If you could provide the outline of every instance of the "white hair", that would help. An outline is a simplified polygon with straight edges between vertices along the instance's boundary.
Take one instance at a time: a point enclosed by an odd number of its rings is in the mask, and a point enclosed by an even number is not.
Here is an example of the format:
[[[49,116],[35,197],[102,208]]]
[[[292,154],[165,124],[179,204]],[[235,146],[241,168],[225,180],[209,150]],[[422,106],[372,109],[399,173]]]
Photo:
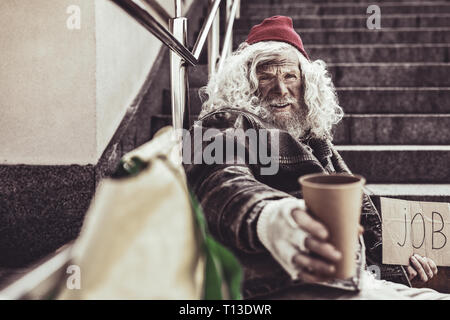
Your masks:
[[[258,81],[256,70],[258,66],[278,58],[284,52],[295,47],[287,43],[276,41],[264,41],[249,45],[245,42],[230,56],[226,60],[222,72],[212,75],[207,85],[199,90],[199,94],[203,102],[200,117],[223,108],[233,108],[246,110],[263,117],[266,110],[261,106],[258,94]],[[343,118],[343,110],[338,104],[336,92],[330,76],[326,69],[326,63],[321,60],[309,61],[296,49],[304,87],[304,102],[308,109],[306,120],[311,129],[310,137],[332,139],[331,128],[336,124]]]

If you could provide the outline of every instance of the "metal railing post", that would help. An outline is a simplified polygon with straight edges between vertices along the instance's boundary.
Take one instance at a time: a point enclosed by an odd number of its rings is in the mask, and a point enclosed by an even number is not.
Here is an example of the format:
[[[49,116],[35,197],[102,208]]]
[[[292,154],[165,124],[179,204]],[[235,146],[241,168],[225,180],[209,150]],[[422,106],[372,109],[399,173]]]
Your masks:
[[[221,72],[225,61],[226,57],[232,53],[233,41],[232,32],[233,34],[233,27],[236,15],[238,10],[239,4],[239,0],[230,1],[232,0],[227,0],[227,5],[232,4],[228,11],[227,7],[227,23],[226,30],[223,42],[223,46],[221,54],[220,60],[217,67],[217,72]]]
[[[220,15],[218,10],[215,16],[210,32],[208,36],[208,75],[212,75],[216,70],[216,64],[218,60],[219,56],[220,46]],[[210,0],[210,3],[215,2],[212,0]]]
[[[232,14],[232,9],[234,1],[238,1],[236,0],[227,0],[226,3],[226,17],[227,27],[230,20],[231,22],[230,18]],[[230,47],[229,45],[227,49],[226,56],[231,55],[232,51],[232,45]],[[232,35],[230,39],[230,40],[232,44]],[[223,46],[227,45],[226,44],[224,41]],[[223,58],[225,58],[224,56]],[[222,56],[221,57],[222,59]]]
[[[188,129],[189,127],[189,96],[188,94],[189,90],[187,70],[185,60],[175,53],[176,52],[170,51],[170,66],[171,90],[172,124],[178,135],[183,128]],[[176,17],[169,20],[169,29],[172,34],[182,45],[187,46],[187,18],[181,16],[181,3],[179,0],[175,0],[175,5]],[[182,138],[179,135],[178,138]]]

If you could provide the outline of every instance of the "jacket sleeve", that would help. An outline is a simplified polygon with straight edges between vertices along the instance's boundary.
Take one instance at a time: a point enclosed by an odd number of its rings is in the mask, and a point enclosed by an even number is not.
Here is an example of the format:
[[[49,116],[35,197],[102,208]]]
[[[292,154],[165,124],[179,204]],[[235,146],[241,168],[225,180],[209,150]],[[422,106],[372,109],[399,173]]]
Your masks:
[[[248,253],[258,253],[266,250],[258,238],[256,228],[258,218],[263,208],[269,201],[293,197],[288,194],[272,188],[260,182],[256,179],[249,166],[245,165],[194,165],[188,167],[186,171],[189,184],[195,194],[202,205],[209,229],[213,236],[222,243],[235,249]]]

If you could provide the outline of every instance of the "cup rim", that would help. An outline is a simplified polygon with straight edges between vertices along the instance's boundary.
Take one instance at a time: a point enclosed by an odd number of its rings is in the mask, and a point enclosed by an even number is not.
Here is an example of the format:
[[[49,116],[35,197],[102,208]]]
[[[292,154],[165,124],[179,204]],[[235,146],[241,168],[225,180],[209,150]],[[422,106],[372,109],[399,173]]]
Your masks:
[[[360,186],[364,186],[367,180],[362,176],[357,174],[339,173],[333,173],[329,174],[323,173],[312,173],[314,174],[309,174],[301,176],[298,180],[301,186],[304,186],[316,188],[334,189],[339,188],[344,188]],[[320,176],[344,176],[356,178],[359,180],[353,182],[334,184],[328,184],[306,181],[308,179],[313,178]]]

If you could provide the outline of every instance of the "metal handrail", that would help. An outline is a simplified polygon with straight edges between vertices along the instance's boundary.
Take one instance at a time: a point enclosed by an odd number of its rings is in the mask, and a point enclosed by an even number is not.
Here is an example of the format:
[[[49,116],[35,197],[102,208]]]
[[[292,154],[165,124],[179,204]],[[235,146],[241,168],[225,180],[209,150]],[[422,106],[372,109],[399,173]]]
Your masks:
[[[198,64],[198,59],[183,45],[163,26],[144,8],[142,7],[133,0],[110,0],[113,2],[125,11],[150,32],[173,51],[174,51],[178,54],[189,63],[194,66]]]
[[[169,21],[169,20],[171,17],[169,13],[155,0],[144,0],[163,21]]]
[[[202,51],[212,24],[220,5],[221,0],[215,0],[210,7],[207,18],[204,23],[201,29],[198,37],[193,48],[192,52],[169,32],[169,31],[156,20],[147,9],[143,7],[136,0],[110,0],[113,2],[125,11],[139,23],[173,51],[193,66],[197,65],[199,62],[198,60]],[[181,13],[179,3],[176,6],[177,15]],[[148,5],[152,5],[150,1]]]

